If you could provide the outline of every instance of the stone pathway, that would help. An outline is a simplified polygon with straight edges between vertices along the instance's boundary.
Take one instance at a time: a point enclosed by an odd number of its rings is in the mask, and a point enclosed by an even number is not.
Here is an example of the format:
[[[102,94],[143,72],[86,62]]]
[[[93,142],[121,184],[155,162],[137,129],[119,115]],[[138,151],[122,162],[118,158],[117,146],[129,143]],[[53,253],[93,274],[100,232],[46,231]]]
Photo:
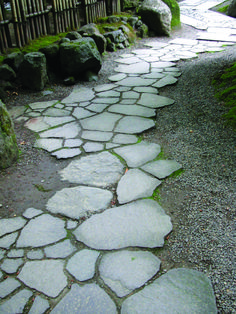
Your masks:
[[[141,133],[155,127],[155,116],[158,108],[172,105],[175,100],[159,95],[159,89],[167,85],[175,84],[181,74],[175,62],[198,57],[197,53],[223,50],[224,45],[234,44],[236,40],[236,20],[208,10],[212,6],[222,1],[196,1],[188,0],[181,2],[182,22],[202,30],[195,40],[179,38],[164,44],[150,41],[145,49],[138,49],[122,55],[117,60],[116,74],[109,77],[111,84],[99,85],[92,89],[76,86],[71,94],[61,101],[35,102],[12,113],[16,119],[24,119],[26,127],[39,134],[34,147],[42,148],[58,159],[75,157],[66,168],[60,172],[61,179],[78,185],[72,188],[65,188],[56,192],[43,209],[28,208],[21,217],[0,219],[0,313],[144,313],[217,313],[215,299],[211,283],[204,274],[190,269],[173,269],[164,274],[159,258],[151,252],[151,248],[158,248],[164,246],[164,239],[172,230],[171,218],[152,197],[155,190],[170,175],[183,167],[175,160],[162,160],[159,156],[161,149],[160,145],[142,140]]]

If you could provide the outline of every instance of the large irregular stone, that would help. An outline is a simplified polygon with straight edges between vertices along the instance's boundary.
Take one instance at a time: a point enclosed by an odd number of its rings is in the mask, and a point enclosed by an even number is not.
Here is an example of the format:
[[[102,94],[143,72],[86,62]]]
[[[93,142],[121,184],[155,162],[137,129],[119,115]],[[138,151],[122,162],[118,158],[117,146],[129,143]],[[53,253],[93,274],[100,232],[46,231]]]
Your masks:
[[[2,248],[6,248],[6,249],[10,247],[15,241],[18,236],[18,232],[13,232],[15,233],[12,233],[1,238],[0,241],[0,247]]]
[[[89,88],[77,86],[76,85],[73,89],[72,93],[67,97],[62,100],[61,102],[66,104],[70,104],[73,103],[89,101],[94,98],[95,94],[93,90]]]
[[[123,297],[146,283],[150,279],[159,271],[161,262],[156,256],[149,252],[139,251],[119,251],[121,252],[109,253],[104,255],[100,263],[99,268],[100,276],[104,281],[119,297]]]
[[[29,312],[29,314],[40,314],[45,313],[46,310],[49,309],[50,306],[48,301],[40,296],[36,296],[34,300],[34,302]]]
[[[168,75],[158,81],[157,83],[153,84],[153,87],[159,88],[169,85],[175,84],[178,80],[177,78],[171,75]]]
[[[32,295],[33,294],[30,290],[26,289],[23,289],[25,290],[22,290],[13,296],[8,300],[4,302],[0,305],[0,313],[7,313],[5,314],[12,313],[23,313],[24,308],[29,299]]]
[[[20,51],[18,52],[14,52],[7,55],[3,62],[4,63],[9,65],[14,71],[18,71],[19,68],[24,59],[24,54]],[[4,78],[5,80],[7,79],[5,78]]]
[[[69,188],[65,188],[60,191],[56,192],[56,194],[51,198],[49,200],[47,204],[47,208],[50,212],[64,215],[71,218],[79,219],[79,218],[87,215],[87,213],[93,213],[100,210],[104,209],[108,207],[113,197],[113,195],[110,191],[92,187],[80,186],[79,187]]]
[[[163,246],[164,242],[164,237],[172,230],[172,226],[169,215],[168,217],[162,208],[154,201],[150,199],[146,199],[133,202],[129,204],[114,208],[109,209],[102,213],[93,216],[79,226],[74,232],[77,239],[92,248],[103,250],[110,250],[133,246],[150,248]]]
[[[39,134],[41,138],[74,138],[77,136],[81,129],[77,123],[76,122],[72,122],[55,128],[44,131]]]
[[[121,179],[118,184],[117,190],[118,200],[120,204],[128,203],[128,202],[142,198],[152,196],[154,190],[157,186],[161,184],[161,181],[157,180],[138,169],[131,169],[126,172],[126,173]]]
[[[149,73],[150,66],[148,62],[141,62],[137,63],[128,65],[120,65],[117,67],[115,69],[116,72],[131,74],[140,74]]]
[[[89,118],[83,119],[81,122],[82,127],[87,130],[107,131],[111,131],[113,130],[116,123],[122,116],[118,114],[114,114],[105,112]]]
[[[182,165],[177,162],[173,160],[159,160],[148,163],[140,168],[160,179],[162,179],[168,176],[174,172],[182,168]]]
[[[236,2],[235,0],[231,0],[230,4],[227,11],[227,14],[232,17],[236,17]]]
[[[124,167],[118,158],[107,152],[101,152],[101,153],[94,155],[83,157],[77,160],[72,161],[69,165],[60,172],[62,180],[68,180],[69,182],[95,186],[100,187],[106,187],[117,182],[120,178],[122,176]]]
[[[105,38],[110,40],[111,42],[116,44],[121,43],[123,43],[126,39],[125,35],[124,34],[120,28],[119,30],[117,30],[105,33],[104,36]]]
[[[12,68],[7,64],[2,64],[4,65],[0,65],[0,80],[11,81],[15,79],[16,78],[16,74]]]
[[[4,298],[5,297],[9,294],[15,290],[21,285],[19,281],[13,278],[9,278],[8,276],[8,278],[0,283],[0,298]]]
[[[151,119],[141,117],[133,116],[126,116],[119,121],[115,129],[115,132],[121,133],[132,134],[136,134],[141,133],[146,130],[153,128],[155,126],[155,122]]]
[[[1,219],[0,222],[0,236],[10,233],[11,233],[22,228],[26,223],[27,221],[24,219],[20,217],[14,217],[16,218],[11,218]]]
[[[185,314],[192,313],[207,313],[216,314],[217,311],[213,289],[210,280],[203,273],[189,269],[182,268],[170,270],[169,272],[155,280],[153,283],[146,287],[141,291],[133,295],[125,300],[122,305],[121,313],[125,314],[138,313],[136,314],[151,313],[159,314],[168,313],[181,313]]]
[[[41,261],[28,261],[23,267],[18,276],[19,279],[26,285],[36,290],[45,294],[50,297],[57,297],[62,290],[66,287],[67,283],[67,278],[65,275],[63,270],[64,266],[64,262],[61,260],[43,260]]]
[[[22,229],[20,236],[17,241],[16,247],[27,247],[31,246],[36,247],[44,246],[58,241],[66,237],[66,231],[64,228],[64,221],[58,218],[56,218],[48,214],[44,214],[33,219]]]
[[[65,258],[73,253],[76,249],[71,243],[69,239],[51,246],[46,247],[44,250],[47,258]]]
[[[80,33],[83,37],[88,36],[92,38],[95,42],[100,53],[101,55],[106,49],[107,42],[105,37],[100,33],[98,28],[96,24],[92,23],[82,26],[78,31],[78,33]]]
[[[51,152],[58,149],[62,148],[63,143],[63,139],[45,138],[40,138],[38,139],[37,139],[34,145],[35,148],[41,148],[48,151],[49,152]]]
[[[131,105],[133,106],[127,105],[123,105],[117,104],[109,107],[108,111],[110,112],[123,114],[128,115],[146,117],[151,117],[155,116],[156,113],[154,109],[152,109],[137,105]]]
[[[5,105],[3,104],[1,100],[0,101],[0,169],[6,168],[10,166],[17,158],[18,156],[18,149],[17,144],[13,123]]]
[[[139,15],[141,15],[142,21],[147,24],[148,27],[152,30],[158,35],[170,35],[171,27],[171,23],[172,15],[170,9],[163,1],[159,0],[144,0],[141,5],[139,9]]]
[[[141,96],[140,101],[139,99],[138,104],[146,107],[153,108],[159,108],[161,107],[170,105],[174,103],[175,102],[173,99],[163,96],[153,94],[149,93],[143,93]]]

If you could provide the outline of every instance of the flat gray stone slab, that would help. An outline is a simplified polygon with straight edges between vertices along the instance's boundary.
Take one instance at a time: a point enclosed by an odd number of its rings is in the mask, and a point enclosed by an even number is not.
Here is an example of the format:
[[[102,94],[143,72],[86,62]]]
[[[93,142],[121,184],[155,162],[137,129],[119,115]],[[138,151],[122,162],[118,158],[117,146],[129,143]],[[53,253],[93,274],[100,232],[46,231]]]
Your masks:
[[[182,168],[182,165],[177,162],[173,160],[159,160],[148,163],[140,168],[160,179],[162,179],[168,176],[174,172]]]
[[[67,286],[67,278],[65,275],[63,270],[64,266],[64,262],[61,260],[43,260],[41,261],[28,261],[23,267],[18,276],[19,279],[26,285],[41,292],[50,297],[57,297],[62,290]]]
[[[18,268],[23,264],[23,259],[21,258],[11,259],[8,258],[4,259],[2,264],[1,265],[1,269],[7,273],[9,274],[13,274],[17,272]]]
[[[102,97],[98,97],[94,99],[93,102],[94,103],[108,104],[109,105],[114,104],[118,102],[119,102],[120,99],[115,97],[111,98],[111,97],[104,98]]]
[[[122,98],[125,99],[137,99],[141,96],[140,95],[138,92],[132,91],[127,91],[122,93]]]
[[[41,139],[37,139],[34,145],[35,148],[40,148],[45,150],[49,152],[51,152],[58,149],[62,148],[63,142],[63,140],[61,139],[39,138]]]
[[[110,191],[92,187],[80,186],[79,187],[65,188],[58,192],[51,198],[49,200],[46,206],[47,210],[53,213],[58,214],[64,215],[68,217],[78,219],[82,217],[87,215],[87,213],[92,213],[106,208],[110,205],[113,195]]]
[[[22,228],[26,223],[27,221],[24,219],[20,217],[14,217],[16,218],[2,219],[0,221],[0,236],[2,236],[6,234],[11,233]]]
[[[36,247],[44,246],[58,241],[66,237],[66,231],[64,228],[65,224],[63,220],[54,217],[48,214],[44,214],[33,219],[23,228],[19,237],[17,241],[16,247],[27,247],[31,246]]]
[[[74,120],[74,118],[69,116],[65,116],[67,117],[39,117],[31,119],[30,120],[26,122],[24,126],[33,131],[38,132],[49,129],[51,127],[63,124]]]
[[[89,101],[94,98],[95,94],[93,90],[92,89],[78,86],[75,86],[72,93],[67,97],[62,100],[61,102],[66,104],[82,102],[87,101]]]
[[[214,294],[212,286],[208,278],[203,273],[189,269],[182,268],[171,270],[154,281],[153,283],[146,287],[141,291],[129,297],[123,302],[121,312],[122,314],[137,313],[143,314],[144,313],[155,313],[159,314],[168,313],[182,313],[186,314],[191,313],[217,313]]]
[[[157,81],[154,79],[147,79],[136,77],[130,77],[126,78],[115,83],[118,85],[125,86],[131,86],[133,87],[138,86],[148,86],[153,84]]]
[[[32,208],[28,208],[28,210],[27,208],[23,214],[24,217],[30,219],[39,215],[43,213],[43,211],[38,209]]]
[[[51,107],[59,101],[57,100],[50,100],[52,101],[37,102],[29,104],[29,106],[32,110],[45,109]]]
[[[133,64],[140,63],[140,58],[137,57],[132,55],[131,53],[130,56],[126,57],[122,57],[117,59],[115,59],[115,62],[129,65]]]
[[[157,62],[152,62],[151,65],[152,68],[165,68],[175,66],[176,64],[172,62],[164,61],[159,61]]]
[[[12,249],[8,252],[7,256],[10,258],[16,258],[23,257],[24,255],[24,250],[22,249]]]
[[[74,118],[75,117],[77,119],[83,119],[94,115],[95,114],[90,111],[83,108],[78,107],[76,108],[75,108],[72,114]]]
[[[6,249],[10,247],[15,241],[18,236],[19,233],[17,232],[13,232],[15,233],[12,233],[1,238],[0,241],[0,248],[6,248]]]
[[[32,260],[36,259],[34,260],[42,259],[44,256],[44,254],[42,250],[40,249],[36,249],[38,250],[33,250],[28,252],[27,254],[27,258]]]
[[[175,84],[177,82],[177,78],[171,75],[168,75],[163,78],[159,80],[159,81],[152,85],[154,87],[160,88],[165,86]]]
[[[44,113],[45,116],[58,117],[65,117],[69,115],[70,113],[70,111],[63,109],[61,109],[53,107],[54,108],[48,108]]]
[[[114,91],[115,90],[111,90],[102,92],[96,94],[97,97],[118,97],[116,98],[120,97],[120,92]]]
[[[131,105],[133,106],[127,105],[121,105],[117,104],[109,107],[108,111],[110,112],[123,114],[126,115],[136,116],[147,117],[151,117],[155,116],[156,113],[154,109],[150,109],[142,106],[136,105]]]
[[[59,127],[58,127],[39,133],[40,137],[43,138],[75,138],[79,133],[81,129],[77,122],[72,122]]]
[[[115,153],[121,156],[126,162],[129,167],[138,167],[156,158],[159,153],[161,152],[161,148],[160,145],[143,141],[137,144],[114,149]]]
[[[164,73],[156,72],[151,72],[153,73],[146,74],[142,76],[143,78],[158,79],[163,78],[165,76]]]
[[[97,113],[100,113],[104,111],[109,105],[110,104],[95,103],[93,103],[86,108]]]
[[[163,209],[154,201],[150,199],[146,199],[133,202],[129,204],[109,209],[102,213],[94,215],[83,223],[73,232],[75,235],[77,240],[82,242],[92,248],[100,250],[110,250],[119,249],[127,247],[144,247],[151,248],[164,246],[164,238],[172,229],[172,225],[170,221],[170,217],[166,215]]]
[[[155,275],[159,271],[161,262],[156,256],[149,252],[139,251],[119,251],[121,252],[109,253],[104,255],[100,263],[99,268],[100,276],[109,287],[116,293],[118,297],[123,297],[143,285]]]
[[[127,75],[123,73],[118,73],[120,74],[116,74],[108,77],[109,80],[113,82],[116,82],[122,80],[127,77]]]
[[[104,112],[93,117],[88,118],[81,121],[81,126],[82,124],[83,129],[88,130],[107,131],[111,131],[113,130],[116,123],[122,116],[121,115]]]
[[[149,73],[150,67],[149,63],[145,62],[140,62],[140,59],[139,62],[134,64],[126,65],[120,65],[114,69],[117,72],[121,73],[134,74],[138,74]]]
[[[147,93],[143,93],[141,96],[141,97],[137,104],[138,104],[151,108],[159,108],[161,107],[170,105],[174,103],[175,102],[173,99],[163,96]]]
[[[52,153],[51,155],[56,157],[58,159],[63,159],[72,158],[76,156],[78,156],[82,153],[81,149],[77,148],[65,148],[61,149],[57,151]]]
[[[23,289],[25,290],[22,290],[8,300],[1,304],[0,307],[0,313],[8,314],[11,313],[23,313],[24,308],[29,299],[33,294],[32,292],[27,289]]]
[[[64,241],[51,246],[46,247],[44,250],[47,258],[65,258],[70,255],[77,250],[71,243],[68,239]]]
[[[81,146],[83,142],[81,141],[83,140],[77,139],[66,139],[64,143],[64,147],[73,148]]]
[[[85,139],[93,141],[105,142],[110,140],[112,138],[113,134],[112,132],[93,131],[84,131],[81,136],[84,140]]]
[[[109,84],[105,84],[99,85],[94,87],[94,91],[96,92],[100,92],[107,91],[114,88],[115,87],[117,86],[115,84],[111,84],[111,83]]]
[[[118,135],[115,135],[113,139],[113,143],[124,144],[132,144],[137,143],[138,139],[138,137],[134,135],[120,134],[116,134]]]
[[[84,145],[83,146],[84,151],[88,153],[93,152],[98,152],[104,150],[104,144],[100,143],[88,142]]]
[[[29,314],[41,314],[45,313],[46,310],[49,309],[50,306],[48,301],[40,296],[36,296],[34,300],[33,304],[29,312]]]
[[[101,153],[89,156],[83,157],[78,160],[74,160],[65,168],[60,172],[62,180],[68,180],[69,182],[95,186],[100,187],[106,187],[117,182],[120,178],[122,176],[124,167],[117,157],[114,156],[108,152],[101,152]]]
[[[147,93],[158,94],[158,92],[157,88],[151,87],[135,87],[134,90],[135,91],[139,93]]]
[[[94,277],[95,271],[95,265],[98,257],[100,253],[94,250],[83,249],[71,257],[68,262],[66,268],[68,272],[78,280],[81,281],[85,281],[90,279]]]
[[[15,290],[21,285],[19,281],[13,278],[8,277],[7,279],[1,282],[0,283],[0,298],[4,298],[5,297]]]
[[[120,180],[118,184],[117,189],[118,200],[120,204],[128,203],[128,202],[142,198],[148,197],[152,196],[154,190],[157,186],[161,184],[161,181],[154,178],[148,175],[147,175],[142,171],[138,169],[131,169],[126,172],[126,173]]]
[[[115,129],[115,132],[121,133],[132,134],[137,134],[154,127],[155,126],[155,122],[151,119],[146,118],[142,117],[134,116],[128,116],[123,118],[118,122],[118,123]]]

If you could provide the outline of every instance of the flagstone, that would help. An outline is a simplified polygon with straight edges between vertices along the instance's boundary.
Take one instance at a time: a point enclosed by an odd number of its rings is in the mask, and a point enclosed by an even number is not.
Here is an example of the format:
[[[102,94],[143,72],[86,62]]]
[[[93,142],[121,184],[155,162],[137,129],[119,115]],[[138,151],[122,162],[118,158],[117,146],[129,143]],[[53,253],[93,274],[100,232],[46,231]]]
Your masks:
[[[10,274],[16,273],[18,269],[23,263],[24,262],[22,258],[18,258],[12,259],[6,258],[1,265],[1,269],[7,273]]]
[[[27,258],[32,260],[36,259],[34,260],[42,259],[44,256],[44,254],[42,250],[40,249],[35,249],[37,250],[32,250],[27,252]]]
[[[166,61],[167,62],[163,61],[159,61],[157,62],[152,62],[151,64],[151,68],[163,68],[172,67],[176,65],[175,63]]]
[[[116,307],[114,303],[110,297],[106,293],[106,292],[97,285],[93,283],[82,286],[77,285],[79,284],[73,284],[70,290],[56,306],[51,312],[52,314],[71,313],[79,313],[88,314],[92,313],[101,314],[116,314],[117,312]]]
[[[124,79],[117,82],[116,83],[117,85],[128,86],[133,86],[131,87],[140,86],[148,86],[154,84],[156,80],[152,79],[146,79],[138,77],[128,77]]]
[[[183,45],[193,46],[197,45],[199,41],[194,39],[178,38],[176,38],[172,40],[168,43],[170,44],[174,44]]]
[[[69,115],[70,113],[71,112],[65,109],[60,109],[56,108],[52,107],[54,108],[48,108],[45,112],[44,110],[44,114],[45,116],[58,117],[64,117]]]
[[[132,105],[136,103],[137,99],[134,99],[130,98],[132,99],[125,98],[127,99],[123,99],[119,102],[120,106],[121,104],[126,105]]]
[[[168,176],[174,172],[182,168],[182,165],[177,162],[174,160],[156,160],[158,161],[153,161],[141,167],[141,169],[142,169],[160,179],[162,179]]]
[[[122,134],[118,134],[116,135],[115,135],[112,141],[113,143],[124,144],[132,144],[137,143],[138,139],[138,137],[134,135]]]
[[[46,313],[44,312],[50,308],[49,302],[45,299],[38,295],[37,295],[34,300],[33,304],[29,312],[27,313],[30,314],[41,314]]]
[[[122,94],[122,98],[126,98],[131,99],[131,98],[136,99],[138,99],[140,95],[138,95],[140,94],[134,91],[126,91],[128,92],[123,92]]]
[[[11,218],[1,219],[0,222],[0,236],[10,233],[14,232],[15,231],[21,229],[26,223],[28,221],[21,217],[14,217],[16,218]]]
[[[87,143],[83,145],[83,147],[84,151],[88,153],[93,152],[98,152],[104,150],[104,145],[100,143],[88,142]]]
[[[24,250],[22,249],[12,249],[8,252],[7,257],[12,258],[16,258],[23,257],[24,255]]]
[[[56,151],[51,154],[51,155],[56,157],[58,159],[63,159],[72,158],[76,156],[79,156],[82,152],[80,148],[63,148],[61,149]]]
[[[75,246],[72,245],[69,239],[67,239],[63,241],[51,246],[46,246],[48,247],[44,248],[45,254],[47,258],[65,258],[70,255],[77,250]]]
[[[115,89],[116,91],[123,92],[131,91],[131,87],[121,86],[117,86]]]
[[[117,101],[118,103],[120,99],[115,97],[111,98],[109,97],[105,98],[101,97],[96,97],[98,98],[93,99],[93,103],[95,103],[108,104],[108,105],[117,103]]]
[[[125,56],[126,55],[120,56],[122,57],[114,60],[114,61],[118,63],[121,63],[129,65],[132,64],[140,62],[140,60],[137,56],[136,58],[133,54],[128,54],[128,57],[127,55]]]
[[[116,72],[130,74],[139,74],[148,73],[150,68],[150,67],[149,63],[144,61],[142,62],[141,63],[139,59],[139,62],[134,64],[126,65],[120,65],[114,69]]]
[[[158,94],[158,92],[157,88],[151,87],[135,87],[134,90],[135,91],[139,93],[147,93]]]
[[[108,207],[113,197],[113,195],[110,191],[92,187],[80,186],[79,187],[65,188],[59,191],[52,197],[48,201],[46,206],[47,210],[53,213],[58,214],[64,215],[68,217],[78,219],[82,217],[87,215],[87,213],[93,213],[99,211]]]
[[[129,169],[125,174],[120,180],[118,184],[117,189],[118,200],[120,204],[122,204],[130,202],[139,199],[152,196],[153,192],[157,186],[161,184],[161,181],[154,178],[138,169]]]
[[[143,141],[137,144],[127,146],[114,149],[115,153],[121,156],[126,162],[129,167],[138,167],[156,158],[161,151],[161,149],[160,145]]]
[[[124,79],[124,77],[125,79],[127,75],[123,73],[118,73],[120,74],[116,74],[108,77],[109,80],[113,82],[116,82]]]
[[[39,138],[41,139],[37,139],[34,145],[35,148],[39,148],[49,151],[47,152],[51,152],[58,149],[62,148],[63,142],[63,140],[61,139],[57,139],[43,138]]]
[[[166,71],[162,73],[165,75],[171,75],[175,77],[177,77],[181,76],[182,73],[181,72],[177,72],[176,70],[176,72]]]
[[[107,98],[112,97],[120,97],[120,92],[118,92],[114,90],[111,90],[102,92],[96,94],[97,97],[109,97]]]
[[[78,107],[76,107],[73,112],[72,114],[73,116],[74,117],[78,119],[83,119],[94,115],[94,113],[86,109]]]
[[[126,115],[136,116],[147,117],[152,117],[156,115],[156,111],[153,109],[137,105],[129,106],[131,105],[126,105],[120,104],[122,105],[116,104],[118,105],[113,105],[109,107],[108,111],[110,112],[123,114]]]
[[[118,144],[111,143],[107,143],[106,145],[106,149],[110,150],[110,149],[121,146]]]
[[[38,209],[32,208],[27,208],[23,214],[24,217],[30,219],[43,213],[43,211]]]
[[[167,54],[161,57],[160,56],[160,61],[167,62],[176,62],[180,60],[181,58],[179,56],[175,55],[174,56],[171,52],[169,55]]]
[[[55,260],[49,259],[51,260],[34,261],[30,261],[26,262],[22,269],[17,277],[27,286],[45,294],[46,295],[53,298],[57,297],[60,293],[67,285],[67,278],[65,275],[63,270],[64,266],[64,261],[59,259]]]
[[[129,297],[122,303],[121,314],[142,313],[158,313],[156,314],[169,313],[217,313],[217,311],[213,289],[210,281],[205,274],[191,269],[180,268],[178,269],[173,269],[161,276],[152,283],[144,288],[143,290]]]
[[[4,298],[5,297],[15,290],[19,287],[21,286],[20,282],[17,280],[13,278],[8,277],[7,279],[1,282],[0,283],[0,298]]]
[[[144,78],[157,79],[163,78],[165,76],[163,72],[159,73],[161,72],[151,72],[151,73],[143,75],[142,77]]]
[[[110,104],[95,103],[90,104],[88,107],[87,105],[87,109],[88,109],[95,112],[100,113],[105,110],[108,106]]]
[[[30,220],[30,222],[23,228],[19,237],[16,244],[16,248],[23,247],[38,247],[47,245],[58,241],[66,237],[66,231],[64,228],[64,221],[58,218],[52,216],[48,214],[44,214]]]
[[[0,250],[0,260],[2,260],[5,254],[5,250],[1,249]]]
[[[114,84],[101,84],[103,85],[98,85],[94,87],[94,91],[96,92],[100,92],[107,91],[114,88],[115,87],[117,86]]]
[[[99,114],[89,118],[83,119],[81,122],[82,127],[87,130],[106,131],[113,131],[114,127],[116,123],[122,116],[118,114],[114,114],[106,112]]]
[[[58,125],[64,124],[75,120],[74,118],[70,116],[60,117],[50,117],[44,116],[43,119],[44,122],[49,125],[49,127],[54,127]],[[48,129],[48,127],[46,128]]]
[[[84,222],[73,232],[77,240],[92,248],[100,250],[110,250],[119,249],[127,247],[142,247],[151,248],[164,246],[164,238],[172,229],[172,225],[170,221],[170,217],[166,215],[164,211],[157,202],[150,199],[146,199],[137,201],[121,206],[108,209],[102,213],[94,215]]]
[[[120,251],[118,252],[105,254],[102,258],[100,263],[99,268],[100,275],[104,282],[116,293],[118,297],[123,297],[145,284],[149,280],[159,271],[161,262],[156,256],[149,252],[139,251]]]
[[[104,141],[108,141],[112,138],[113,134],[112,132],[93,131],[83,131],[82,135],[80,136],[84,139],[88,139],[87,140],[103,142]]]
[[[95,95],[95,94],[93,90],[89,88],[79,86],[75,86],[72,92],[68,97],[64,98],[61,102],[65,104],[76,103],[80,102],[89,101],[93,99]]]
[[[27,106],[33,110],[44,109],[51,107],[59,101],[57,100],[52,100],[50,101],[37,102],[31,103]]]
[[[68,147],[72,148],[81,146],[83,143],[84,142],[80,139],[66,139],[64,143],[64,147]]]
[[[171,75],[168,75],[164,77],[154,84],[153,83],[153,87],[161,88],[162,87],[169,85],[175,84],[177,82],[177,78],[175,78],[175,77]]]
[[[21,291],[14,295],[8,300],[4,302],[0,305],[0,313],[23,313],[24,308],[26,305],[29,299],[32,295],[33,294],[30,290],[26,289],[21,290]]]
[[[127,117],[122,118],[118,123],[115,129],[115,132],[121,133],[132,134],[137,134],[154,127],[155,126],[155,122],[151,119],[146,118],[142,117],[131,116],[127,116]]]
[[[167,97],[153,94],[145,93],[144,92],[141,96],[140,100],[136,103],[150,108],[159,108],[161,107],[170,105],[174,103],[176,101],[172,99]]]
[[[94,277],[95,272],[95,268],[96,262],[100,253],[97,251],[93,250],[83,249],[72,256],[69,260],[66,267],[67,271],[78,280],[81,281],[85,281],[90,279]]]
[[[83,157],[77,160],[73,160],[67,167],[60,171],[60,174],[63,180],[68,180],[69,182],[82,184],[100,187],[106,187],[116,183],[120,178],[123,173],[124,168],[123,164],[119,160],[119,159],[108,152],[102,152],[100,153]]]
[[[18,232],[13,232],[15,233],[12,233],[1,238],[0,241],[0,247],[2,248],[6,248],[6,249],[10,247],[15,241],[18,236]]]
[[[62,126],[56,127],[40,133],[39,132],[39,136],[42,138],[75,138],[79,133],[81,129],[77,122],[70,122],[72,123],[68,123]],[[79,109],[78,107],[77,109]]]

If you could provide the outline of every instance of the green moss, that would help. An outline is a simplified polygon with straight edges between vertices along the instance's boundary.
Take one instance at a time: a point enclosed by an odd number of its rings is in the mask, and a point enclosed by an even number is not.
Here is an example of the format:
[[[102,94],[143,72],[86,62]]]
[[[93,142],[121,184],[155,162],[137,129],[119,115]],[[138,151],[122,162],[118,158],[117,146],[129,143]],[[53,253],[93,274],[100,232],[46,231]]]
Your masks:
[[[175,0],[163,0],[164,3],[167,4],[171,11],[172,15],[171,26],[172,28],[180,25],[181,24],[180,19],[180,10],[178,2]]]
[[[217,11],[221,13],[227,13],[229,5],[225,5],[227,6],[220,7]]]
[[[38,184],[34,184],[34,185],[37,189],[38,191],[43,192],[48,192],[52,190],[50,189],[46,189],[42,186],[44,185]]]

